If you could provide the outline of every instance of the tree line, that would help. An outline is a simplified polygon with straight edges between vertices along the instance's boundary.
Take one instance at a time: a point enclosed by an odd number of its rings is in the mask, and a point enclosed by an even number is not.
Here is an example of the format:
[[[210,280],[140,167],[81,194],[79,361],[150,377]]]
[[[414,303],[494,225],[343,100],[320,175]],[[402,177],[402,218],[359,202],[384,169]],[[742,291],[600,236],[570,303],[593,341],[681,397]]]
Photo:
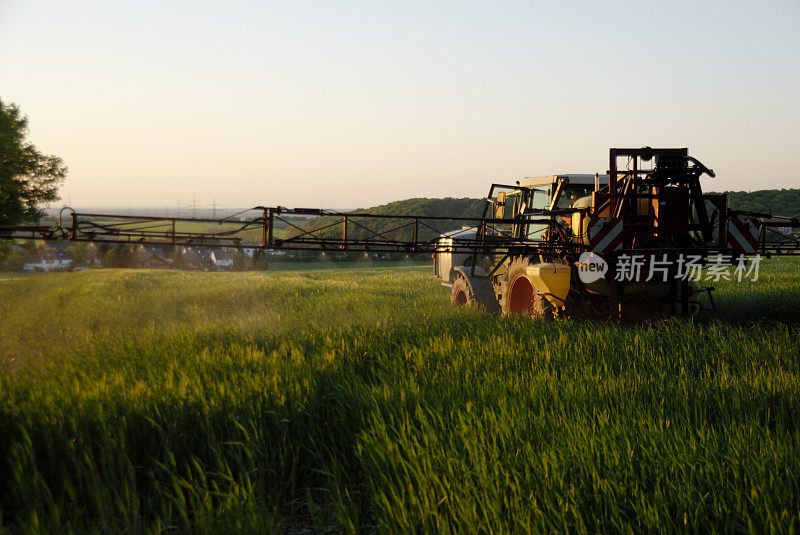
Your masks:
[[[158,267],[188,270],[194,269],[201,270],[215,268],[214,264],[206,257],[194,254],[189,259],[184,247],[176,246],[152,246],[146,249],[140,245],[130,244],[98,244],[80,242],[69,245],[66,249],[70,262],[66,269],[102,267],[103,268],[125,268]],[[61,252],[44,242],[27,241],[17,244],[10,242],[0,242],[0,271],[22,271],[26,264],[26,259],[31,256],[40,257],[52,256],[61,258]],[[231,255],[233,264],[225,269],[237,271],[252,270],[267,270],[269,262],[266,255],[257,250],[252,257],[237,249],[226,253]]]

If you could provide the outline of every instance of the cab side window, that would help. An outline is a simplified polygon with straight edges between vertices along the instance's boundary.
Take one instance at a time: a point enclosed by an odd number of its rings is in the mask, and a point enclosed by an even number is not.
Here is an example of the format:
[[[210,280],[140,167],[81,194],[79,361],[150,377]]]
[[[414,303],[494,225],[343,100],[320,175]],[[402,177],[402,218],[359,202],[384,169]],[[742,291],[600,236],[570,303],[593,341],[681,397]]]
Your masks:
[[[531,190],[532,198],[531,205],[528,207],[534,209],[544,209],[548,207],[550,197],[549,192],[549,188],[534,188]]]

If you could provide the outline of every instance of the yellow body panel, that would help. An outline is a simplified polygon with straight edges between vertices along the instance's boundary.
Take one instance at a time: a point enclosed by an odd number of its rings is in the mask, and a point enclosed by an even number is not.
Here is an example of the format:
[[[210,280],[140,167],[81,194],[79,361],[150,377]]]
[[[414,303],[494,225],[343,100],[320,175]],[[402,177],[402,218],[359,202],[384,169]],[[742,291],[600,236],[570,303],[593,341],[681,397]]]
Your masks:
[[[532,282],[536,292],[543,294],[553,306],[560,307],[564,306],[570,285],[571,273],[571,269],[568,265],[557,263],[538,263],[527,268],[527,274]]]

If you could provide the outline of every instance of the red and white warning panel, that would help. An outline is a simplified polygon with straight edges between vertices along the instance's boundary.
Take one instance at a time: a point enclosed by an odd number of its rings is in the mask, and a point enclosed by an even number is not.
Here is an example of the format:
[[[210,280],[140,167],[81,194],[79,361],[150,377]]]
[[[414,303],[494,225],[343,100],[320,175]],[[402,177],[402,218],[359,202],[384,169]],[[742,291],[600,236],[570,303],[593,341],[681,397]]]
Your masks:
[[[587,231],[591,250],[598,253],[613,251],[621,248],[624,235],[624,224],[623,220],[619,218],[601,217],[589,221]]]
[[[732,248],[743,253],[748,254],[755,253],[758,249],[759,241],[761,230],[761,225],[759,220],[751,217],[743,217],[731,216],[728,222],[727,235],[728,245]]]

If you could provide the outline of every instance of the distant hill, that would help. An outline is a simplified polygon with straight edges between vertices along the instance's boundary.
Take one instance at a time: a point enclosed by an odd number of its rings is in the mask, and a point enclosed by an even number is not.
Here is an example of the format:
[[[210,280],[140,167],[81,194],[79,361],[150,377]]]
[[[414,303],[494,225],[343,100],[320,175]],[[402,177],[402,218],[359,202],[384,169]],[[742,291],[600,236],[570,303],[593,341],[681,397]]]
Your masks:
[[[727,191],[728,197],[729,207],[736,210],[761,211],[767,211],[775,215],[795,217],[800,217],[800,189],[772,189],[768,190],[761,190],[749,192],[741,191]]]
[[[486,200],[467,198],[413,198],[364,209],[360,209],[347,212],[349,214],[365,214],[481,218]],[[391,229],[410,222],[409,220],[396,219],[364,220],[353,217],[348,224],[348,238],[360,239],[366,237],[371,231],[381,233],[391,231],[383,235],[384,239],[410,240],[413,235],[413,226],[408,226],[392,232]],[[302,227],[306,230],[316,230],[316,236],[328,238],[340,238],[342,229],[341,222],[343,218],[336,216],[327,216],[309,222]],[[432,228],[420,223],[419,234],[419,241],[432,239],[445,232],[461,228],[466,222],[446,220],[442,221],[426,221]],[[287,236],[296,235],[299,232],[287,232]]]
[[[485,199],[463,198],[413,198],[364,209],[359,209],[347,213],[353,214],[366,213],[372,214],[479,218],[482,214],[485,203]],[[726,192],[729,196],[729,205],[732,209],[754,211],[768,211],[775,215],[800,217],[800,189],[773,189],[750,192],[738,191]],[[354,218],[348,225],[348,238],[363,238],[369,233],[359,224],[373,231],[384,232],[404,222],[398,219],[387,219],[374,222]],[[313,220],[302,226],[307,230],[318,229],[330,225],[334,226],[317,231],[319,236],[327,238],[337,238],[341,236],[341,218],[332,216]],[[434,225],[437,232],[421,225],[419,233],[420,240],[430,239],[444,232],[461,228],[464,222],[454,221],[441,221]],[[387,233],[384,238],[410,240],[413,232],[411,227]],[[290,232],[286,235],[298,234]]]
[[[446,217],[481,217],[485,203],[485,199],[461,198],[446,197],[448,198],[415,198],[398,201],[366,209],[355,210],[349,213],[391,214],[404,215],[415,215]]]
[[[368,209],[357,210],[351,213],[362,213],[416,215],[457,217],[480,217],[484,207],[484,199],[462,198],[413,198],[382,205]],[[755,211],[770,211],[775,215],[800,216],[800,189],[769,189],[749,192],[743,191],[726,191],[729,197],[729,206],[733,209]]]

